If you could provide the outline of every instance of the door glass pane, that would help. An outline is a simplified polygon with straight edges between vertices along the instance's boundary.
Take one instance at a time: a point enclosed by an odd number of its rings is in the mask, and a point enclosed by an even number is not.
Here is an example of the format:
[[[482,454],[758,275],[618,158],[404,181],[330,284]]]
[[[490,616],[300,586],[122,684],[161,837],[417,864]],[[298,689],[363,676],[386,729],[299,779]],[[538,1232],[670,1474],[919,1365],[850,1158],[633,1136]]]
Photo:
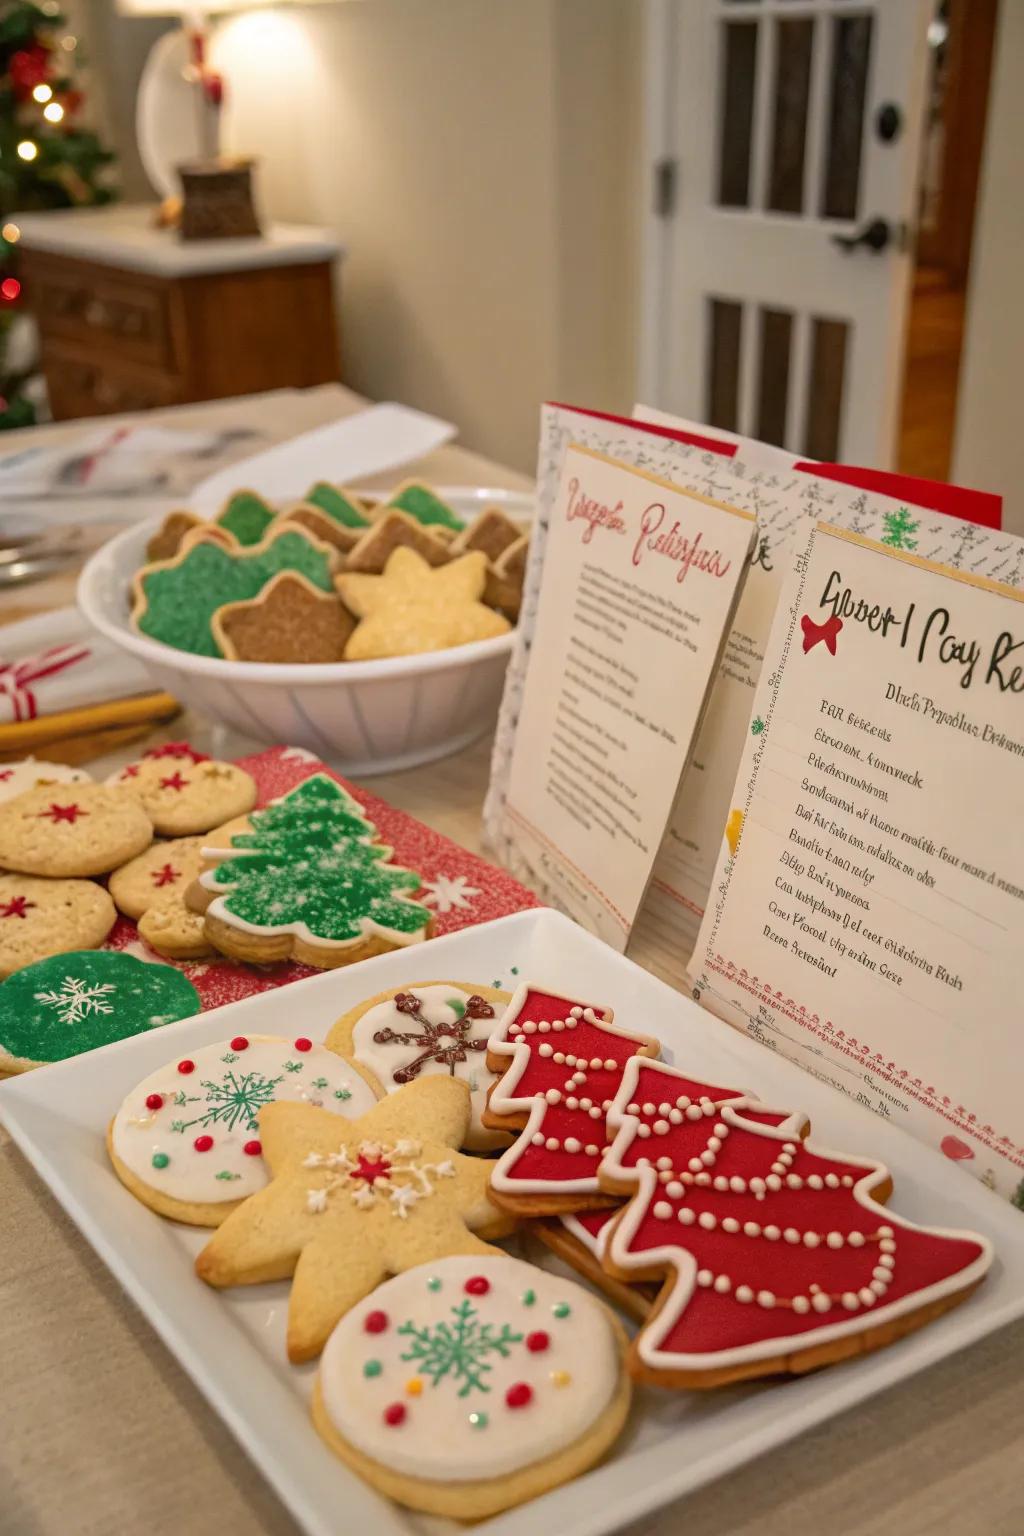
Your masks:
[[[784,446],[785,435],[793,316],[790,311],[762,308],[760,312],[760,365],[758,391],[756,437],[777,446]]]
[[[773,119],[770,173],[767,206],[771,211],[800,214],[803,210],[803,189],[807,120],[814,33],[814,19],[783,19],[777,22],[775,79],[773,89]]]
[[[757,24],[726,23],[721,32],[722,61],[719,99],[721,112],[719,130],[718,203],[723,206],[742,207],[748,206],[753,114],[757,57]]]
[[[873,31],[872,15],[835,17],[832,23],[832,51],[825,162],[820,211],[823,217],[853,220],[857,218],[866,91]]]
[[[804,452],[808,457],[835,462],[840,456],[840,436],[844,382],[845,361],[849,328],[848,322],[814,317],[812,321],[812,339]]]
[[[743,305],[737,302],[711,298],[709,305],[706,405],[708,424],[731,431],[737,431]]]

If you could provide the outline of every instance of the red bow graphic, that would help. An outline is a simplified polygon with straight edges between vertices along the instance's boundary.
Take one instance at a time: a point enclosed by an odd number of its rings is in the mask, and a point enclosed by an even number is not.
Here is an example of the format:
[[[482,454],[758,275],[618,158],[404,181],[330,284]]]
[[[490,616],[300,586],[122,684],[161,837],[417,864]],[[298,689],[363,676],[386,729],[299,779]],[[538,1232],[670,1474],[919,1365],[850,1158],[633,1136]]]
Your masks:
[[[87,647],[76,648],[70,645],[61,645],[17,662],[0,664],[0,697],[7,696],[12,700],[13,719],[17,722],[35,719],[38,713],[37,701],[30,685],[62,671],[89,657],[92,651]]]
[[[832,617],[822,624],[817,624],[807,615],[803,615],[800,622],[804,633],[803,651],[806,655],[819,641],[823,641],[832,656],[836,656],[836,643],[838,634],[843,626],[843,621],[837,616]]]

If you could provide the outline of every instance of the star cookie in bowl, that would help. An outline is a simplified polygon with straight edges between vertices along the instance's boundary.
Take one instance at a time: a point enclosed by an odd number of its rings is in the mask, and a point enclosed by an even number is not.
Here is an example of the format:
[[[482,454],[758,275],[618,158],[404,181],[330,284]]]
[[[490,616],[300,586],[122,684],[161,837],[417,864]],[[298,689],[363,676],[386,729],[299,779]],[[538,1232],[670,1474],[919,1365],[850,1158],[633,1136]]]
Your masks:
[[[270,1184],[241,1205],[226,1220],[195,1260],[198,1276],[217,1288],[293,1277],[287,1329],[287,1356],[296,1363],[316,1357],[338,1320],[389,1276],[451,1254],[491,1255],[497,1252],[482,1239],[507,1234],[512,1224],[488,1199],[489,1163],[455,1150],[465,1142],[470,1118],[469,1090],[459,1080],[438,1076],[419,1079],[386,1097],[359,1119],[346,1122],[326,1110],[295,1103],[271,1103],[259,1113],[259,1138],[272,1176]]]
[[[587,1470],[609,1450],[627,1420],[631,1390],[623,1365],[626,1336],[606,1306],[577,1284],[504,1255],[442,1257],[389,1280],[339,1321],[324,1349],[313,1397],[313,1419],[318,1432],[336,1454],[382,1493],[411,1508],[464,1520],[479,1520],[537,1496]]]
[[[173,759],[149,758],[130,763],[107,781],[139,801],[160,836],[181,837],[210,831],[227,820],[246,813],[254,806],[257,793],[255,783],[249,774],[232,763],[209,760],[197,764]]]
[[[492,988],[464,982],[409,983],[380,993],[350,1010],[328,1031],[327,1047],[356,1062],[383,1092],[392,1093],[421,1076],[441,1074],[462,1079],[470,1089],[472,1114],[466,1145],[469,1150],[488,1150],[509,1145],[509,1133],[486,1128],[480,1120],[494,1076],[486,1065],[488,1037],[509,999],[509,994]]]
[[[400,546],[389,556],[383,574],[341,573],[335,579],[335,586],[347,608],[361,620],[345,647],[346,660],[356,661],[417,654],[454,647],[508,633],[511,627],[508,620],[481,602],[487,578],[487,557],[480,551],[472,551],[434,569],[414,550]]]
[[[301,1102],[345,1118],[360,1117],[374,1105],[377,1095],[357,1069],[308,1039],[241,1035],[192,1050],[149,1075],[129,1093],[108,1127],[107,1149],[119,1179],[138,1199],[160,1214],[185,1223],[211,1227],[219,1225],[245,1199],[266,1186],[268,1178],[259,1137],[258,1115],[268,1103]]]

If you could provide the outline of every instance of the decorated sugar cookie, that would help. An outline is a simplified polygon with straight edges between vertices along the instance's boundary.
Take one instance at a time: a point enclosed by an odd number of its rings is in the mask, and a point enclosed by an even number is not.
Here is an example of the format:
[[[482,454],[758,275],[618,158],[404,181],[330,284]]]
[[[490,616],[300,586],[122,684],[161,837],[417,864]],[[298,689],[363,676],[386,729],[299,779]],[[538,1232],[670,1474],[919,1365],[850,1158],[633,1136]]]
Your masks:
[[[0,979],[47,957],[64,952],[96,948],[103,942],[116,920],[116,910],[108,893],[93,881],[44,879],[21,875],[0,873]]]
[[[39,785],[0,805],[0,866],[23,873],[49,877],[88,876],[107,873],[137,855],[153,841],[152,822],[135,799],[120,787],[114,788],[89,782],[71,785]]]
[[[619,1085],[626,1064],[634,1055],[654,1056],[659,1049],[657,1040],[629,1032],[612,1023],[612,1013],[526,983],[518,989],[490,1039],[487,1064],[502,1075],[494,1087],[482,1120],[493,1129],[518,1129],[517,1139],[493,1166],[492,1191],[495,1202],[524,1215],[542,1215],[604,1206],[610,1203],[598,1184],[598,1167],[607,1145],[606,1115]]]
[[[304,498],[305,502],[317,507],[339,524],[348,528],[361,529],[367,527],[369,522],[364,509],[357,499],[336,486],[321,481],[313,485]]]
[[[220,860],[200,877],[200,887],[213,898],[206,910],[206,933],[220,951],[258,964],[291,958],[328,969],[425,939],[432,914],[410,895],[421,887],[421,875],[390,863],[391,849],[373,841],[376,831],[352,796],[327,774],[315,774],[264,809],[251,814],[251,830],[232,836],[230,847],[212,851]]]
[[[306,1037],[239,1036],[195,1049],[148,1076],[129,1094],[111,1123],[107,1146],[118,1177],[135,1196],[162,1215],[197,1225],[216,1226],[244,1199],[266,1186],[268,1178],[259,1137],[258,1114],[269,1103],[283,1101],[305,1103],[343,1117],[358,1117],[374,1106],[376,1095],[358,1071]]]
[[[183,893],[164,897],[148,907],[138,920],[139,937],[155,952],[173,961],[185,961],[211,958],[218,954],[206,936],[204,917],[186,905]]]
[[[121,912],[136,921],[151,907],[171,896],[183,894],[203,868],[202,840],[199,836],[152,843],[144,852],[112,873],[109,880],[109,891]]]
[[[24,760],[0,763],[0,803],[9,800],[29,789],[42,785],[91,782],[91,776],[83,770],[61,763],[52,763],[30,757]]]
[[[494,1254],[482,1237],[504,1235],[511,1223],[487,1198],[489,1163],[454,1150],[464,1143],[470,1116],[469,1090],[457,1078],[422,1077],[383,1099],[359,1119],[345,1122],[325,1109],[294,1103],[271,1103],[258,1114],[259,1136],[272,1182],[230,1214],[196,1259],[196,1271],[204,1281],[218,1288],[294,1276],[289,1307],[287,1346],[291,1361],[315,1358],[340,1317],[388,1276],[452,1253]]]
[[[509,621],[480,602],[486,582],[487,562],[481,551],[472,551],[435,569],[414,550],[400,546],[390,554],[382,576],[343,571],[334,583],[347,608],[361,620],[346,646],[346,659],[355,661],[421,653],[454,647],[509,632]]]
[[[200,1000],[194,987],[177,969],[157,963],[150,964],[121,952],[87,951],[58,954],[18,971],[0,986],[0,1070],[10,1073],[61,1060],[192,1015],[200,1011]]]
[[[627,1066],[609,1118],[616,1137],[600,1173],[603,1187],[633,1198],[611,1231],[604,1266],[619,1279],[657,1279],[663,1284],[659,1302],[631,1348],[629,1366],[635,1378],[668,1387],[711,1387],[755,1376],[806,1371],[890,1343],[964,1300],[992,1264],[992,1246],[981,1235],[916,1227],[884,1207],[893,1181],[878,1162],[827,1151],[802,1138],[804,1116],[774,1113],[746,1097],[714,1104],[676,1069],[638,1059]],[[679,1103],[688,1100],[681,1120],[664,1116],[661,1105]]]
[[[585,1471],[609,1449],[625,1422],[631,1396],[622,1360],[625,1335],[606,1307],[579,1286],[515,1259],[478,1255],[444,1258],[409,1270],[384,1284],[340,1321],[325,1346],[314,1395],[313,1421],[330,1448],[383,1493],[409,1507],[464,1520],[484,1518],[534,1497]]]
[[[412,983],[380,993],[351,1010],[334,1025],[327,1037],[328,1047],[356,1061],[385,1092],[391,1092],[422,1075],[441,1074],[462,1078],[471,1090],[472,1116],[466,1146],[475,1151],[508,1145],[509,1133],[485,1128],[480,1118],[493,1077],[486,1064],[487,1040],[508,1000],[508,993],[469,983]]]
[[[250,775],[233,763],[208,760],[196,764],[163,758],[149,758],[130,763],[109,778],[108,783],[119,787],[139,801],[160,835],[176,837],[207,832],[231,818],[247,813],[256,802],[256,786]]]
[[[252,546],[258,544],[264,537],[276,511],[257,493],[249,490],[240,490],[232,494],[214,521],[214,526],[224,530],[241,546]]]

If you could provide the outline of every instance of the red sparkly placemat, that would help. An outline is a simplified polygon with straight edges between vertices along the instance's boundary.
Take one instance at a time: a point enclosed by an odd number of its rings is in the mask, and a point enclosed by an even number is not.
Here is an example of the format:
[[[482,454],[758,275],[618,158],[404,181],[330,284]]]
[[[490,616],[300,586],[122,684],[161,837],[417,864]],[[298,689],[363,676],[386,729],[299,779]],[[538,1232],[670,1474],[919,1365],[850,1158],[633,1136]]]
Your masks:
[[[236,761],[257,781],[259,808],[282,795],[314,773],[327,773],[353,795],[375,826],[381,840],[394,849],[394,861],[421,874],[423,882],[419,897],[434,912],[434,934],[440,936],[541,904],[536,897],[508,873],[467,850],[364,789],[351,784],[303,748],[277,747]],[[225,960],[173,962],[197,988],[204,1011],[313,975],[318,971],[294,961],[261,968]],[[140,941],[135,923],[121,916],[104,947],[130,950],[146,959],[161,960]]]

